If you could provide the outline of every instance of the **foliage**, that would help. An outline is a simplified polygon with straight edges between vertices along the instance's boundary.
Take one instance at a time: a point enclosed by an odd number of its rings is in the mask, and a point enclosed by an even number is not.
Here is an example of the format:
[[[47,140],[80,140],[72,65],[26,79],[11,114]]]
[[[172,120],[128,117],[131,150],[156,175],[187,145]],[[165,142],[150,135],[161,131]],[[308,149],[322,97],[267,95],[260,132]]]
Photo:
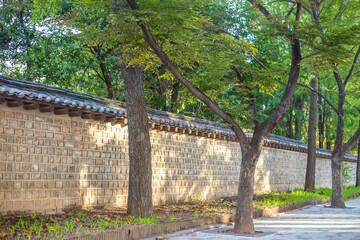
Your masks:
[[[222,121],[206,107],[175,81],[146,44],[135,21],[140,19],[147,23],[157,40],[186,77],[195,85],[214,100],[218,105],[231,114],[244,128],[254,128],[250,105],[251,96],[255,96],[258,113],[257,120],[262,122],[271,114],[279,102],[283,92],[290,62],[286,34],[290,33],[276,24],[267,22],[245,0],[217,1],[204,0],[184,1],[180,5],[172,0],[160,1],[150,1],[136,0],[141,10],[135,15],[123,5],[103,0],[72,1],[55,0],[49,1],[38,0],[33,2],[29,1],[15,1],[1,8],[1,22],[0,71],[4,74],[33,81],[37,81],[99,96],[106,97],[107,93],[99,63],[105,64],[115,90],[114,99],[123,100],[123,87],[117,63],[124,60],[129,64],[141,64],[146,72],[145,91],[148,106],[163,110],[216,121]],[[296,31],[302,41],[303,57],[300,81],[309,84],[312,71],[318,72],[320,78],[328,76],[320,81],[320,91],[336,106],[336,85],[331,79],[332,71],[328,63],[335,61],[343,63],[339,71],[346,72],[351,64],[355,44],[359,36],[359,26],[357,18],[353,18],[357,13],[358,2],[348,2],[342,5],[341,1],[326,2],[319,22],[314,22],[304,9]],[[300,87],[295,92],[293,104],[284,120],[273,132],[279,135],[301,139],[307,143],[308,91]],[[359,99],[358,82],[359,72],[355,71],[353,77],[346,90],[347,96],[345,126],[345,140],[350,138],[357,126]],[[318,144],[334,145],[336,124],[336,115],[324,101],[319,100],[319,113],[324,114],[325,131]],[[273,2],[263,0],[266,7],[274,13],[281,23],[286,21],[291,25],[295,24],[283,10],[292,6],[288,1]],[[293,133],[296,123],[300,123],[300,135]],[[99,47],[100,55],[90,52],[93,47]],[[304,6],[309,9],[312,1],[303,1]],[[297,99],[302,100],[301,109],[295,104]],[[240,82],[236,71],[241,72],[242,78]],[[322,43],[321,38],[327,39],[326,44]],[[22,12],[23,23],[19,23]]]

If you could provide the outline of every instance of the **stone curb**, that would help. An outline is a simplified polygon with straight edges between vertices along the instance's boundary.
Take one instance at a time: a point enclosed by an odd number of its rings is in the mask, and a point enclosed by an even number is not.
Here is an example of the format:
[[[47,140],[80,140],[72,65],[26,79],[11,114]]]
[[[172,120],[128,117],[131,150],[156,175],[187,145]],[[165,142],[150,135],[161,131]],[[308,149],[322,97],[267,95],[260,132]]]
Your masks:
[[[202,229],[197,230],[196,228],[203,227],[207,225],[222,224],[230,223],[235,221],[235,214],[222,214],[220,215],[189,220],[159,224],[149,224],[128,229],[112,230],[113,231],[94,233],[95,234],[82,235],[70,238],[76,240],[131,240],[154,236],[154,239],[159,236],[166,234],[184,230],[189,230],[182,233],[183,234],[191,233]],[[298,202],[276,207],[254,210],[253,215],[254,218],[258,218],[268,216],[275,214],[294,210],[311,205],[324,204],[330,202],[331,198],[325,198],[327,199],[314,200],[310,200],[302,202]],[[358,193],[348,196],[349,199],[359,197]]]

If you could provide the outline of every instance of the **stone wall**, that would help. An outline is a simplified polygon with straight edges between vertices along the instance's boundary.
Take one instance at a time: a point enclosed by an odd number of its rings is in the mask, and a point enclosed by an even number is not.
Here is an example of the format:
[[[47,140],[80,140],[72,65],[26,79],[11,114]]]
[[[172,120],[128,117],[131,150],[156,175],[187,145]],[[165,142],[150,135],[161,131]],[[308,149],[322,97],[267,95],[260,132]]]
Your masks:
[[[74,206],[81,207],[112,205],[126,207],[128,182],[127,128],[123,125],[114,125],[76,118],[71,118],[66,115],[55,115],[51,113],[40,113],[36,110],[26,111],[21,108],[9,108],[2,103],[0,110],[0,214],[19,213],[51,212]],[[153,156],[153,189],[154,203],[173,201],[179,201],[190,198],[216,198],[236,195],[239,175],[241,155],[238,143],[228,141],[157,130],[150,130]],[[265,147],[263,151],[257,167],[255,189],[256,193],[288,190],[303,187],[305,175],[306,153],[302,153]],[[318,158],[316,186],[321,187],[331,186],[330,167],[330,159]]]

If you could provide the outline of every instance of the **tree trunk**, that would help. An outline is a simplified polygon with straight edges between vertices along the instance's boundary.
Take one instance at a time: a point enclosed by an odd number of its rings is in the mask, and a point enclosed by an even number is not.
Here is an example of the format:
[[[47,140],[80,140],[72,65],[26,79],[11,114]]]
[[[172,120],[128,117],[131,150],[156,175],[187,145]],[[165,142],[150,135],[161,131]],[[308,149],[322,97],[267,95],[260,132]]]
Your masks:
[[[315,180],[316,158],[316,130],[317,108],[317,95],[314,91],[310,91],[310,109],[309,116],[308,139],[308,145],[307,164],[306,168],[305,187],[305,191],[313,192],[315,188]],[[318,87],[318,78],[317,74],[314,74],[314,76],[311,80],[311,87],[315,90],[317,91]]]
[[[358,153],[357,160],[356,175],[356,186],[360,186],[360,139],[358,142]]]
[[[319,142],[319,148],[324,148],[324,131],[325,125],[324,118],[325,110],[325,106],[323,106],[323,100],[322,98],[319,98],[318,102],[319,106],[322,106],[322,107],[319,112],[318,116],[318,120]],[[321,89],[319,89],[319,93],[320,91],[321,93]],[[317,87],[319,88],[319,86]]]
[[[100,64],[100,68],[102,72],[103,76],[103,79],[107,87],[108,97],[108,99],[113,99],[114,93],[114,88],[113,88],[111,76],[109,75],[108,71],[104,62],[101,62]]]
[[[178,96],[180,88],[180,84],[177,82],[175,82],[172,86],[171,98],[170,111],[174,113],[176,112],[176,103],[178,100]]]
[[[290,108],[288,112],[287,125],[287,138],[291,138],[292,140],[293,136],[293,117],[292,108]]]
[[[251,151],[249,148],[242,156],[239,185],[238,190],[237,206],[236,211],[235,225],[234,232],[240,234],[254,234],[255,232],[253,222],[253,205],[254,183],[254,178],[256,162],[260,154],[260,150],[257,152]]]
[[[336,137],[334,147],[332,154],[332,162],[331,166],[332,170],[332,198],[331,207],[345,208],[345,203],[343,197],[342,177],[342,173],[341,164],[346,151],[343,147],[344,131],[345,102],[345,87],[338,72],[334,70],[334,75],[337,82],[338,88],[338,113],[337,124]]]
[[[301,125],[303,118],[303,111],[304,99],[303,95],[302,95],[297,98],[296,98],[294,102],[295,116],[295,139],[300,140],[302,139],[302,130]]]
[[[332,131],[331,133],[329,125],[327,122],[326,127],[326,149],[331,150],[332,150],[331,141],[331,135]],[[327,111],[327,118],[329,117],[329,113]]]
[[[331,207],[341,208],[345,208],[345,204],[343,194],[342,173],[342,166],[341,168],[342,157],[341,157],[337,155],[332,157],[331,167],[332,171],[332,194]]]
[[[319,148],[324,148],[323,141],[324,143],[324,123],[323,119],[324,117],[322,109],[319,113],[319,120],[318,124],[319,130]]]
[[[131,66],[127,67],[121,63],[121,69],[124,82],[124,93],[126,101],[126,105],[128,124],[129,146],[129,156],[130,164],[129,181],[128,204],[127,214],[133,215],[147,217],[153,214],[152,199],[152,177],[151,154],[151,150],[148,119],[144,94],[143,81],[144,76],[141,68]]]

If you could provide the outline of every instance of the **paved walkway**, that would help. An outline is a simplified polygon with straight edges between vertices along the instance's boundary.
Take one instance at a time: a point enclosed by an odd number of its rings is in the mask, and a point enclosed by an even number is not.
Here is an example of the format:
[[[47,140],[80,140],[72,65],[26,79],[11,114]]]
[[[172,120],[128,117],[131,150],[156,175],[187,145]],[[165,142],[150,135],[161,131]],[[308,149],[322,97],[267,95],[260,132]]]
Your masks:
[[[197,229],[185,230],[181,232],[165,235],[164,239],[179,240],[232,240],[251,239],[272,240],[311,239],[320,240],[324,239],[329,240],[360,240],[360,198],[346,201],[347,208],[342,209],[328,208],[320,205],[305,207],[301,210],[296,210],[289,212],[279,214],[269,217],[263,217],[255,220],[255,230],[264,232],[263,233],[252,237],[224,233],[222,232],[233,228],[232,226],[218,225],[204,227]],[[148,239],[155,239],[153,238],[145,238]]]

